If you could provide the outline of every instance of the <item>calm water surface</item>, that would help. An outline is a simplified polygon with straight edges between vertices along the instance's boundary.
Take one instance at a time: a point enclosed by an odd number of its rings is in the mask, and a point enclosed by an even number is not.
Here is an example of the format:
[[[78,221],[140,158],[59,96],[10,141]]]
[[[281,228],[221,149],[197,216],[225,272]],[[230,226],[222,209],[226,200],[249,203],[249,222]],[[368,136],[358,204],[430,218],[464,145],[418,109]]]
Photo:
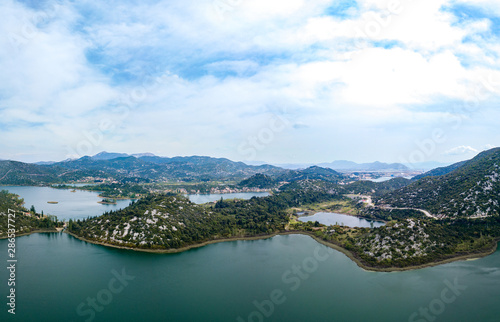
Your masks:
[[[364,271],[344,255],[316,242],[311,237],[300,235],[278,236],[265,240],[228,242],[215,244],[178,254],[153,254],[116,249],[86,243],[62,233],[29,235],[17,238],[16,291],[17,304],[15,317],[7,313],[6,299],[0,310],[0,321],[86,321],[95,314],[92,321],[238,321],[301,321],[500,321],[500,252],[479,260],[453,263],[415,271],[392,273],[377,273]],[[61,218],[75,218],[99,214],[112,207],[97,204],[97,193],[34,187],[14,187],[9,190],[19,194],[38,209],[50,212],[48,201],[58,201],[63,211],[57,215]],[[0,269],[0,297],[4,299],[8,296],[8,269]],[[0,240],[0,260],[6,268],[8,240]],[[131,277],[121,283],[115,278],[124,274]],[[87,302],[96,298],[96,308],[91,308]],[[418,312],[429,312],[429,320]],[[441,298],[442,293],[446,295],[446,304]],[[335,221],[348,223],[339,217]],[[270,305],[272,298],[278,303]]]
[[[267,192],[244,192],[240,193],[216,194],[196,194],[188,195],[188,197],[192,202],[197,204],[201,204],[209,202],[213,202],[221,199],[222,197],[224,200],[229,199],[250,199],[253,197],[265,197],[271,195]]]
[[[25,236],[17,239],[17,309],[15,318],[8,314],[6,304],[2,305],[0,321],[84,321],[90,317],[90,308],[86,302],[100,296],[94,321],[257,321],[266,314],[264,321],[406,321],[421,308],[428,310],[435,321],[499,321],[500,313],[500,252],[476,261],[459,262],[415,271],[392,273],[375,273],[362,270],[344,255],[319,244],[309,237],[301,235],[277,236],[266,240],[226,242],[212,245],[178,254],[151,254],[108,248],[82,242],[67,235],[54,233]],[[0,272],[0,296],[6,300],[8,272],[4,268]],[[0,240],[0,260],[5,262],[7,251],[7,240]],[[113,272],[133,277],[118,285]],[[271,294],[279,294],[278,304],[270,305]],[[440,299],[443,291],[447,297],[447,304]],[[114,290],[121,289],[116,294],[110,293],[110,285]],[[456,289],[448,291],[450,284]],[[80,306],[81,316],[76,310]],[[265,313],[259,313],[258,306]]]
[[[368,227],[366,228],[375,227],[379,227],[385,225],[383,222],[369,220],[353,216],[346,215],[342,214],[322,212],[319,212],[311,216],[298,217],[298,221],[306,222],[310,221],[313,222],[317,221],[322,224],[327,225],[337,225],[335,224],[351,227]]]
[[[0,186],[0,190],[8,190],[9,192],[17,194],[24,199],[26,208],[30,209],[31,205],[35,206],[36,211],[39,213],[43,210],[44,214],[49,214],[57,216],[59,220],[81,219],[100,215],[107,211],[120,209],[124,208],[130,204],[130,200],[117,200],[117,205],[105,205],[97,203],[103,199],[98,197],[99,193],[79,190],[72,192],[68,189],[56,189],[48,187],[14,186]],[[57,201],[59,204],[48,204],[47,201]]]

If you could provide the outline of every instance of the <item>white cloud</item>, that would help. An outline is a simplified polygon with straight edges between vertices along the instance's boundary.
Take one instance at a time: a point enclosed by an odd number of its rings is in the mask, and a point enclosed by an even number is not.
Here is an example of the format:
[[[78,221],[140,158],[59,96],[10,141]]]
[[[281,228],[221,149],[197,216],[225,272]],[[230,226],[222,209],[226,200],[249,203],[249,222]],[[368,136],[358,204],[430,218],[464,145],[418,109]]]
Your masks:
[[[485,131],[496,130],[484,106],[493,105],[500,93],[500,43],[483,39],[478,35],[491,28],[491,22],[486,19],[458,23],[452,14],[441,9],[452,1],[402,1],[402,11],[388,17],[387,3],[373,0],[359,1],[359,9],[350,16],[341,18],[322,14],[332,1],[233,1],[230,10],[216,13],[213,0],[193,1],[160,1],[153,5],[140,4],[82,3],[83,8],[91,7],[97,14],[85,15],[75,3],[65,2],[42,23],[36,24],[34,37],[22,38],[22,46],[13,48],[7,38],[0,39],[0,121],[7,125],[1,130],[9,140],[25,148],[51,144],[51,149],[77,145],[104,120],[113,119],[117,128],[106,133],[94,152],[104,149],[137,152],[150,145],[147,150],[183,154],[217,151],[222,155],[239,158],[236,148],[241,141],[262,129],[274,114],[285,114],[292,124],[308,124],[307,128],[295,129],[291,127],[272,142],[273,149],[263,150],[260,159],[273,158],[273,153],[303,155],[325,160],[334,158],[321,153],[335,153],[335,143],[353,155],[368,148],[367,137],[377,137],[380,142],[393,142],[396,135],[399,146],[386,148],[397,150],[433,126],[446,126],[438,123],[448,115],[457,113],[456,105],[466,100],[482,107],[473,111],[459,111]],[[27,21],[36,11],[10,0],[0,5],[5,17],[0,23],[0,33],[19,35]],[[453,142],[458,147],[445,154],[473,152],[461,142]],[[122,100],[131,101],[128,113],[117,112],[115,108]],[[318,146],[326,137],[333,146],[328,152]],[[142,99],[129,99],[137,88],[145,93]],[[340,143],[348,132],[352,149]],[[152,72],[153,86],[142,83]],[[16,144],[3,145],[4,150],[15,151]],[[166,71],[160,82],[154,83],[161,71]],[[481,146],[478,139],[468,144]],[[287,153],[288,149],[297,149],[297,153]],[[464,138],[467,133],[461,133],[457,137]],[[155,143],[162,138],[161,147]]]
[[[443,153],[446,155],[457,156],[461,156],[465,155],[474,154],[478,153],[479,151],[469,146],[459,146],[448,150]]]

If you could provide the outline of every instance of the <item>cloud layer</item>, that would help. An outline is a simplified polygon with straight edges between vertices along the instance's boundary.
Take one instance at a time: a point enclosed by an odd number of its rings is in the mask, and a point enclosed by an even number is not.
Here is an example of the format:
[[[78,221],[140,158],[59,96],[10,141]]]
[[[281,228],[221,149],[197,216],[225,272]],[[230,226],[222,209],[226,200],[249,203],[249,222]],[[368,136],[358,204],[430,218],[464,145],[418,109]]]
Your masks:
[[[339,159],[395,161],[410,160],[457,161],[463,153],[479,150],[487,144],[500,145],[500,134],[497,129],[498,111],[496,107],[500,90],[500,48],[497,25],[500,13],[495,2],[483,0],[474,2],[439,0],[390,2],[390,6],[374,0],[352,1],[253,0],[151,1],[143,3],[133,1],[79,2],[59,1],[32,2],[5,0],[0,5],[5,18],[0,21],[0,67],[4,75],[0,80],[0,157],[30,161],[42,159],[60,159],[107,150],[132,153],[147,151],[166,156],[195,154],[227,157],[236,160],[262,160],[270,162],[318,162]]]

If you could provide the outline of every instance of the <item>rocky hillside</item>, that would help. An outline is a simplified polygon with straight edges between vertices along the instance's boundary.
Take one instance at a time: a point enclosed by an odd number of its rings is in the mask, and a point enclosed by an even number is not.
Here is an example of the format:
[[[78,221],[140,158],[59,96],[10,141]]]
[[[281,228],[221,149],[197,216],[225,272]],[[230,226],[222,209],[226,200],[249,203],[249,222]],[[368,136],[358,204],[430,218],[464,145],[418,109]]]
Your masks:
[[[417,208],[426,210],[439,217],[455,217],[478,218],[491,216],[500,214],[500,148],[496,148],[481,153],[445,175],[425,177],[403,188],[387,194],[375,200],[378,205],[387,205],[400,208]]]

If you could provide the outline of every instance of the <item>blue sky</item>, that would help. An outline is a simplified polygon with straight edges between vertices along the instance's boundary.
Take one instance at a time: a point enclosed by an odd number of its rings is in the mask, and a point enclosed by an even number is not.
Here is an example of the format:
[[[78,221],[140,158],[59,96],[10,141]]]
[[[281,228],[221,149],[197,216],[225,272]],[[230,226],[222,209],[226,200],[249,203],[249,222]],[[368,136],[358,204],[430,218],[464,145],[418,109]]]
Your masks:
[[[0,71],[0,158],[25,161],[56,160],[95,154],[103,150],[129,153],[150,152],[164,156],[187,155],[206,155],[236,160],[281,163],[323,162],[344,159],[356,161],[416,162],[429,161],[453,162],[469,158],[481,151],[500,144],[499,118],[500,70],[500,3],[490,0],[366,1],[287,0],[83,1],[5,1],[0,2]]]

